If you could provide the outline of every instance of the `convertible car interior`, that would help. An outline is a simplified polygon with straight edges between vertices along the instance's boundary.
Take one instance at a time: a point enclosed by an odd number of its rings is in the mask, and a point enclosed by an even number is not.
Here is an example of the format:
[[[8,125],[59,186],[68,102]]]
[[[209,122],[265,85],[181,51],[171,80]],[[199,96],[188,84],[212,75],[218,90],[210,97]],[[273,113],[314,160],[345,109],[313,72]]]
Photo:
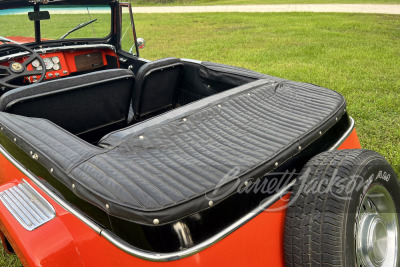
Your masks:
[[[144,14],[136,17],[144,19],[136,32],[134,16],[135,8],[128,2],[117,0],[0,0],[0,145],[0,240],[6,252],[16,253],[24,266],[220,266],[298,266],[311,263],[316,266],[395,266],[398,262],[398,247],[400,188],[396,174],[384,157],[375,152],[362,149],[355,128],[355,123],[348,113],[345,99],[340,93],[314,84],[292,81],[242,68],[212,62],[181,58],[183,53],[196,51],[200,43],[195,38],[210,40],[209,29],[222,33],[219,26],[209,22],[202,14],[185,18],[171,14],[167,19],[174,22],[160,25],[164,21]],[[242,44],[232,50],[214,40],[198,50],[214,49],[212,55],[249,65],[272,69],[278,60],[297,62],[293,53],[288,58],[280,48],[273,60],[253,59],[262,51],[249,50],[244,53]],[[208,30],[194,33],[190,24],[194,21],[203,29],[205,24]],[[240,29],[236,27],[230,38],[242,38]],[[227,24],[240,23],[244,18],[237,15]],[[137,33],[149,39],[148,49],[142,50],[146,43]],[[168,53],[178,48],[180,56],[173,57]],[[187,47],[182,47],[182,39],[189,40]]]
[[[133,64],[125,65],[111,48],[98,49],[68,50],[42,54],[41,59],[25,56],[2,64],[11,68],[19,66],[13,63],[26,64],[28,72],[25,77],[13,80],[14,89],[3,85],[0,101],[0,126],[3,134],[1,140],[4,146],[23,151],[27,156],[23,163],[38,171],[48,186],[112,233],[137,248],[158,252],[169,252],[190,247],[214,234],[233,220],[242,216],[266,195],[254,194],[239,196],[236,189],[271,172],[279,173],[288,166],[301,167],[315,152],[327,150],[333,145],[329,136],[343,134],[349,124],[344,98],[336,92],[315,85],[294,82],[239,68],[215,63],[175,58],[166,58],[153,61],[139,60]],[[189,230],[194,228],[190,242],[181,238],[175,239],[177,225],[184,223]],[[226,217],[214,230],[211,223],[222,214]],[[236,210],[228,215],[220,211],[234,206]],[[173,235],[168,245],[159,239],[167,240],[168,235]],[[146,238],[138,238],[137,231],[141,231]],[[201,214],[203,220],[195,219]],[[48,71],[42,75],[44,67]]]
[[[15,89],[9,90],[4,85],[0,99],[0,110],[12,114],[46,119],[88,142],[96,144],[104,134],[137,123],[198,100],[253,81],[261,78],[276,81],[282,80],[246,70],[207,62],[195,62],[185,61],[175,58],[167,58],[143,63],[136,73],[130,69],[121,68],[116,55],[111,49],[96,50],[68,51],[45,54],[44,60],[46,72],[42,81],[38,82],[40,75],[26,76]],[[26,67],[28,71],[42,71],[40,62],[36,59]],[[14,62],[24,62],[28,59],[23,58]]]

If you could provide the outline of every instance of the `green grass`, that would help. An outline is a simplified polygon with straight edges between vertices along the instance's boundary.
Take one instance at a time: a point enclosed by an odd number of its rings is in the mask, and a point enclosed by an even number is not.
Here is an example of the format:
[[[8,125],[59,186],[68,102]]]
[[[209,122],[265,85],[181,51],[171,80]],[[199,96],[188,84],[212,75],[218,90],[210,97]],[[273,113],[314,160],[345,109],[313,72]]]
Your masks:
[[[171,5],[169,6],[180,5],[184,6],[187,5],[238,5],[263,4],[329,4],[333,3],[338,4],[350,4],[348,3],[357,4],[355,3],[361,4],[365,3],[376,4],[400,4],[400,0],[134,0],[130,2],[135,6],[160,6]]]
[[[88,14],[76,14],[72,15],[66,14],[51,14],[51,20],[45,20],[41,22],[42,36],[43,39],[58,39],[80,23],[90,20]],[[34,29],[33,22],[29,20],[28,15],[25,14],[21,15],[4,15],[0,16],[0,36],[17,36],[34,37]],[[97,18],[98,20],[92,24],[78,30],[67,36],[65,39],[85,37],[93,37],[93,29],[95,32],[97,37],[105,37],[109,35],[111,31],[111,26],[110,22],[111,18],[111,14],[103,14],[99,15],[97,14],[92,18]]]
[[[349,114],[355,118],[357,130],[363,147],[378,151],[386,157],[400,175],[400,16],[392,15],[357,14],[304,13],[238,14],[199,13],[197,14],[167,14],[159,15],[139,14],[135,16],[138,36],[146,39],[147,44],[145,49],[141,50],[141,57],[155,59],[172,56],[212,61],[242,67],[292,80],[313,83],[338,91],[347,98]],[[5,260],[0,257],[0,266],[6,265],[15,258],[7,256]],[[60,35],[54,31],[54,38]]]
[[[1,243],[0,244],[0,266],[3,267],[17,267],[22,266],[17,256],[9,254],[6,253]]]

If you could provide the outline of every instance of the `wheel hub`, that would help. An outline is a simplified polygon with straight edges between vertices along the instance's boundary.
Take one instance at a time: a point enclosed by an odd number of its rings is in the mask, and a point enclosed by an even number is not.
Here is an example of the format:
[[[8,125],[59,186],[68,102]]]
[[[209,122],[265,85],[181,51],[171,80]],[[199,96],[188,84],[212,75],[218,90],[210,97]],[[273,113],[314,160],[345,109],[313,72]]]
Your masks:
[[[362,202],[357,216],[356,245],[358,262],[359,266],[370,266],[374,267],[387,266],[397,266],[398,236],[399,227],[397,219],[397,213],[392,198],[386,189],[381,186],[374,186],[368,190]]]
[[[385,259],[387,254],[387,245],[388,241],[387,234],[387,229],[385,224],[379,215],[375,214],[368,214],[361,220],[361,224],[359,230],[360,250],[360,254],[365,264],[375,266],[381,266]]]

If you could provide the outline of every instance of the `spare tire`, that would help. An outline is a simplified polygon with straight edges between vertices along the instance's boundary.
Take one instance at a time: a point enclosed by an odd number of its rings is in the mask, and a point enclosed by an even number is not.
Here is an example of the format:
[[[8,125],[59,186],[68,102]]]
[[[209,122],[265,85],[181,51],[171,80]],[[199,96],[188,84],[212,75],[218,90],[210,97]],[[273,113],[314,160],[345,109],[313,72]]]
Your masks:
[[[384,157],[374,151],[357,149],[325,152],[314,157],[305,165],[292,191],[286,217],[284,237],[285,261],[287,266],[382,266],[386,267],[399,266],[399,224],[400,202],[400,186],[394,171]]]

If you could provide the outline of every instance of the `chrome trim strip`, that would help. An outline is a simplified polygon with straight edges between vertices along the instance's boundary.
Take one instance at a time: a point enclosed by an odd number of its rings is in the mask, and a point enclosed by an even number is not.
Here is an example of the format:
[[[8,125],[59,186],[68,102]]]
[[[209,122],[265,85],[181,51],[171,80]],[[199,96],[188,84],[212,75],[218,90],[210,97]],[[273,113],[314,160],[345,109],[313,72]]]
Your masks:
[[[84,44],[86,45],[71,45],[69,46],[51,47],[37,49],[34,49],[35,52],[42,54],[48,53],[56,51],[74,50],[100,48],[113,50],[115,52],[117,51],[113,45],[105,44],[96,44],[88,45]],[[0,62],[4,60],[9,60],[14,58],[21,57],[25,56],[29,54],[29,52],[19,52],[21,53],[17,53],[1,57],[0,58]]]
[[[201,61],[192,59],[182,58],[179,60],[186,62],[198,64],[200,64],[203,62]]]
[[[146,62],[147,63],[152,61],[144,58],[138,57],[138,60],[141,61]]]
[[[122,250],[129,254],[133,255],[137,257],[145,260],[161,262],[178,260],[195,254],[209,247],[224,238],[237,229],[258,215],[270,206],[287,193],[297,180],[295,178],[287,185],[278,192],[272,196],[266,201],[259,206],[248,213],[243,217],[232,224],[217,234],[210,238],[197,245],[182,251],[175,252],[171,253],[151,253],[135,249],[127,245],[120,242],[112,235],[108,231],[104,231],[100,234],[113,244]]]
[[[252,219],[274,203],[280,198],[287,193],[294,184],[295,180],[292,181],[269,199],[240,219],[214,236],[203,242],[191,248],[185,250],[172,253],[161,253],[147,252],[128,245],[111,234],[105,229],[103,229],[83,215],[68,203],[66,202],[50,190],[33,174],[28,170],[6,151],[3,146],[0,145],[0,153],[45,193],[67,211],[69,212],[86,224],[96,232],[118,248],[133,256],[150,261],[171,261],[181,259],[197,253],[212,245],[225,237]]]
[[[41,195],[32,187],[25,181],[24,182],[14,186],[4,191],[0,192],[0,199],[8,210],[13,216],[26,230],[31,231],[46,223],[54,218],[56,214],[54,209],[52,205]]]
[[[336,150],[336,149],[340,147],[340,146],[348,137],[351,134],[355,127],[355,123],[354,119],[350,116],[349,115],[350,122],[350,126],[346,132],[344,134],[329,150],[330,151]]]

